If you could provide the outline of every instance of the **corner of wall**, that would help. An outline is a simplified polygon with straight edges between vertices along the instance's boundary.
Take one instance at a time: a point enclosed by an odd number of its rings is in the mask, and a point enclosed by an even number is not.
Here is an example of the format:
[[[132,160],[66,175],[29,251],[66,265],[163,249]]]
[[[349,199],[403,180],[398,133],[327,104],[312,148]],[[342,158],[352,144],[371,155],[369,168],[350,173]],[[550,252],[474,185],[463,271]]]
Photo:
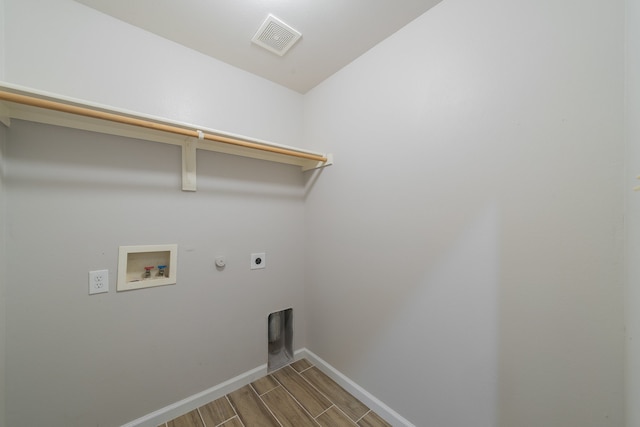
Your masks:
[[[4,163],[5,143],[5,129],[3,125],[0,125],[0,427],[6,427],[5,388],[5,341],[6,331],[5,327],[6,323],[5,315],[6,311],[5,306],[5,279],[4,275],[6,270],[5,265],[6,256],[5,209],[4,181],[5,167]],[[0,80],[4,80],[5,74],[5,48],[4,19],[5,4],[4,0],[0,0]]]
[[[5,302],[5,292],[6,250],[5,191],[4,187],[5,165],[4,161],[6,132],[4,125],[0,124],[0,427],[5,427],[6,423],[5,414],[6,414],[5,405],[5,354],[6,320],[5,315],[6,311]]]
[[[640,393],[640,363],[638,359],[640,348],[637,338],[640,328],[640,293],[635,285],[640,278],[640,268],[632,260],[637,259],[640,254],[640,223],[637,218],[640,211],[640,194],[632,192],[630,187],[638,184],[634,177],[640,170],[640,162],[637,157],[640,152],[640,145],[637,141],[640,136],[640,126],[635,118],[640,111],[640,85],[637,73],[640,69],[640,55],[636,52],[639,46],[637,25],[640,21],[640,8],[635,1],[625,0],[625,106],[624,116],[625,144],[625,185],[625,232],[626,244],[624,257],[625,267],[625,344],[625,366],[624,370],[625,386],[625,426],[637,426],[640,421],[640,410],[636,403]]]
[[[4,186],[5,166],[4,162],[6,131],[4,125],[0,124],[0,427],[6,427],[5,386],[5,353],[6,320],[5,315],[6,311],[5,302],[5,275],[6,251],[5,247],[6,243],[5,222],[5,199]],[[5,80],[5,0],[0,0],[0,81]]]

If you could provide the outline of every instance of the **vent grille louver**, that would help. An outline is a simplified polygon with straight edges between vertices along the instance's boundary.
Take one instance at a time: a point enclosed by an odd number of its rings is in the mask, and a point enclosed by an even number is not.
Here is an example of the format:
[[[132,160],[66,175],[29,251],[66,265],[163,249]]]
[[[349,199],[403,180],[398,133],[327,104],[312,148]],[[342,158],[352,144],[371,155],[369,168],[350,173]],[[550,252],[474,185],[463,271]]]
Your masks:
[[[303,35],[276,17],[270,14],[267,17],[252,39],[252,42],[282,57],[299,39]]]

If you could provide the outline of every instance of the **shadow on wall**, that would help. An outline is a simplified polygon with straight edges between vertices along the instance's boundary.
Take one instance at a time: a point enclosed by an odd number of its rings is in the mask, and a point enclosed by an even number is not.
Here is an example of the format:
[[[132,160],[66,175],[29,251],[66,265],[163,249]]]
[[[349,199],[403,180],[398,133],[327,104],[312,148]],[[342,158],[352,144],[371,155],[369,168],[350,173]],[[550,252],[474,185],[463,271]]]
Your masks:
[[[9,131],[9,140],[12,133],[19,133],[21,138],[28,140],[47,140],[48,144],[30,152],[33,148],[9,147],[7,158],[15,151],[19,153],[19,160],[12,161],[11,186],[37,187],[41,189],[49,187],[92,191],[96,189],[121,193],[144,191],[164,192],[169,191],[181,192],[181,150],[179,146],[170,145],[48,125],[14,120]],[[199,193],[247,197],[260,197],[302,200],[305,189],[302,174],[299,167],[201,150],[198,154],[197,180]],[[76,178],[82,174],[82,181]]]
[[[458,425],[497,426],[498,382],[498,314],[500,262],[500,219],[496,204],[490,204],[473,216],[443,254],[436,260],[429,260],[429,271],[424,271],[425,261],[417,254],[396,268],[412,268],[412,288],[399,290],[405,294],[386,298],[379,288],[367,294],[367,305],[382,315],[368,318],[369,327],[359,332],[361,341],[367,345],[361,349],[361,358],[350,368],[365,373],[374,366],[392,365],[400,352],[402,361],[415,369],[388,369],[382,401],[391,401],[392,395],[403,395],[403,401],[393,408],[402,414],[410,414],[418,426],[425,420],[434,425]],[[407,384],[438,385],[423,387],[419,393],[405,393]]]
[[[540,205],[532,212],[532,191],[545,192],[535,200],[546,201],[558,187],[531,182],[528,191],[501,191],[509,196],[509,200],[475,199],[424,197],[430,203],[412,211],[412,195],[402,200],[389,190],[376,211],[370,196],[366,208],[317,214],[327,222],[320,232],[312,231],[315,240],[321,239],[327,252],[313,252],[322,265],[311,264],[313,284],[307,297],[316,304],[309,320],[312,346],[324,358],[416,425],[476,426],[618,426],[622,411],[619,404],[622,336],[619,330],[618,298],[616,257],[610,246],[617,245],[608,209],[579,212],[581,204],[570,198]],[[593,194],[586,194],[580,202],[593,204]]]

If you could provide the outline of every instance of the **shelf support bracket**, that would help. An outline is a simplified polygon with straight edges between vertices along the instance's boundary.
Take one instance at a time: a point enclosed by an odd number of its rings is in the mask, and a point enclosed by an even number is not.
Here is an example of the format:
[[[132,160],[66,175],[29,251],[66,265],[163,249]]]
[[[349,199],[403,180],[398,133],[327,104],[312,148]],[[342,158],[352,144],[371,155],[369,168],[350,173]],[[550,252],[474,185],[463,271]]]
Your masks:
[[[196,153],[198,140],[203,140],[204,136],[203,132],[198,130],[198,139],[190,137],[186,139],[182,145],[182,191],[191,191],[195,192],[197,188],[196,185]]]
[[[333,165],[333,156],[331,153],[327,153],[329,154],[326,154],[327,160],[324,162],[320,162],[320,161],[314,164],[305,166],[302,166],[302,172],[314,169],[320,169]]]
[[[0,123],[4,124],[6,127],[10,127],[11,123],[10,118],[10,112],[6,105],[4,103],[0,102]]]

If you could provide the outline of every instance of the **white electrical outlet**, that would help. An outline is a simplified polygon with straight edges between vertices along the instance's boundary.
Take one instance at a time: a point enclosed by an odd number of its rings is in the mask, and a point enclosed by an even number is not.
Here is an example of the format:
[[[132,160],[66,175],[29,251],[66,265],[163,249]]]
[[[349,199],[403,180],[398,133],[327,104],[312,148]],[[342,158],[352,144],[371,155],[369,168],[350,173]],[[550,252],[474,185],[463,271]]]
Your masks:
[[[99,270],[95,271],[89,271],[89,295],[109,292],[109,283],[108,270]]]
[[[264,253],[252,253],[251,255],[250,264],[250,268],[251,270],[258,269],[262,269],[266,267],[266,254]]]

